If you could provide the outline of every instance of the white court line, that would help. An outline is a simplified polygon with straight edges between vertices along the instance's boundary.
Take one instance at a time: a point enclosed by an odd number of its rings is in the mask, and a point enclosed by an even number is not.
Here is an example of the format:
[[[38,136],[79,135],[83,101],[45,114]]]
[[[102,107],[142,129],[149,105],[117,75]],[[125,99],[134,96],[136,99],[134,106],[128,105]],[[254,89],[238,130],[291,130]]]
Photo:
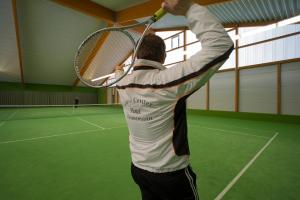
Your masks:
[[[13,118],[17,112],[16,110],[15,112],[10,115],[9,116],[8,118],[0,123],[0,127],[4,125],[7,121]]]
[[[105,130],[115,129],[122,128],[127,128],[127,126],[119,126],[115,127],[105,128]]]
[[[113,127],[105,129],[100,130],[100,129],[89,130],[83,131],[79,131],[71,132],[63,134],[57,134],[53,135],[45,136],[30,138],[25,139],[13,140],[8,141],[0,142],[0,146],[2,144],[13,143],[26,141],[30,141],[44,139],[55,137],[65,136],[69,135],[80,134],[92,132],[101,131],[112,129],[115,129],[127,127],[128,126],[124,126],[120,127]]]
[[[83,119],[79,117],[76,119],[78,119],[88,124],[102,129],[102,130],[107,129],[103,127],[88,121]]]
[[[196,125],[189,125],[192,126],[198,127],[202,128],[212,130],[223,132],[233,133],[234,134],[239,135],[250,136],[262,138],[267,139],[269,139],[269,137],[262,136],[253,134],[249,134],[237,131],[233,131],[229,130],[220,129],[208,127]]]
[[[24,139],[13,140],[1,142],[0,143],[1,144],[13,143],[27,141],[37,140],[42,139],[56,137],[65,136],[67,135],[80,134],[92,132],[99,131],[99,129],[95,129],[97,130],[93,130],[79,131],[71,132],[63,134],[58,134],[46,136],[36,137]]]
[[[276,137],[279,133],[277,131],[273,136],[273,137],[269,139],[269,140],[260,150],[244,167],[234,178],[223,190],[215,199],[216,200],[221,200],[224,196],[232,187],[241,177],[246,171],[255,161],[263,152],[271,143]]]

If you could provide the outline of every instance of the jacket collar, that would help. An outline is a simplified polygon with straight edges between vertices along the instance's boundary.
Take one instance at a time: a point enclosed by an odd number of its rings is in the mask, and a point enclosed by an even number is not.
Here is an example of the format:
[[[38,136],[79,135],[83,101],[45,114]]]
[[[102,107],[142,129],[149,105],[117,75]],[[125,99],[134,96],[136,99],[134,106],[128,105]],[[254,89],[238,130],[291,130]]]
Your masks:
[[[138,66],[147,66],[157,69],[162,70],[166,69],[161,63],[154,61],[143,59],[137,59],[135,62],[134,66],[133,67],[137,69],[140,67]]]

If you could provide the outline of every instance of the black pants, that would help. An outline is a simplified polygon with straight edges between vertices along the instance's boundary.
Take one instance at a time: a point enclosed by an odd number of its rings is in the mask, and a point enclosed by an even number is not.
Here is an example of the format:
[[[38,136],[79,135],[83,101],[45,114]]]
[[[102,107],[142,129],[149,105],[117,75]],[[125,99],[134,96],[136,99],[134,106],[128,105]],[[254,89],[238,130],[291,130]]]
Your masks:
[[[142,196],[142,200],[197,200],[199,199],[197,191],[196,182],[196,174],[192,170],[190,166],[189,166],[184,169],[173,172],[161,173],[154,173],[138,168],[132,164],[131,169],[132,176],[135,182],[140,188]]]

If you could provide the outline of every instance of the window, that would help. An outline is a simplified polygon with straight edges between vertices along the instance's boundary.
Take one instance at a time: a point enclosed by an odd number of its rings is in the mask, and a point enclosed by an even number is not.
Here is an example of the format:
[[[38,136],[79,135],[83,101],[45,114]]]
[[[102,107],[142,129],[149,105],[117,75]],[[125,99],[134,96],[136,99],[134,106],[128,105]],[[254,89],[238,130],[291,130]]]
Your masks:
[[[164,40],[166,45],[166,51],[169,51],[175,48],[177,48],[184,45],[184,35],[182,31],[180,32],[179,33],[169,37]]]
[[[171,49],[172,49],[176,48],[180,46],[180,39],[179,35],[174,35],[176,36],[171,37]]]
[[[239,44],[240,46],[249,44],[277,37],[293,33],[300,31],[300,24],[291,24],[293,25],[282,26],[284,27],[279,27],[263,32],[253,35],[243,38],[242,37],[239,41]],[[239,28],[239,32],[242,36],[243,32],[244,34],[248,32],[256,30],[258,28],[262,28],[260,27],[247,27],[245,28]]]
[[[184,60],[184,52],[183,47],[181,48],[167,52],[167,56],[164,64],[167,65],[174,63],[179,62]]]
[[[270,62],[289,59],[298,58],[300,57],[300,49],[298,44],[300,43],[300,36],[299,34],[294,36],[280,39],[247,47],[239,49],[239,65],[242,66],[252,65],[257,64]]]
[[[235,51],[237,50],[233,50],[230,56],[229,57],[219,70],[229,69],[231,68],[235,68],[236,65],[235,60],[236,62],[235,56],[236,58],[236,54]]]
[[[188,30],[186,32],[186,40],[187,44],[188,44],[198,41],[198,38],[197,40],[196,36],[192,31]]]

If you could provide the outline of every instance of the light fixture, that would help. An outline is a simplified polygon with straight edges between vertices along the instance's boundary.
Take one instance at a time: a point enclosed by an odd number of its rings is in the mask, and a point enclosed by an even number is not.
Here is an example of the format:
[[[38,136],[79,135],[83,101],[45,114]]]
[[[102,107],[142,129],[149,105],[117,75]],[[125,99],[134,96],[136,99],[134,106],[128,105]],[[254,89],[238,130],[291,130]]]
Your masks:
[[[283,20],[277,23],[278,27],[279,27],[291,24],[296,23],[300,21],[300,15],[294,17],[284,20]]]
[[[96,78],[91,80],[93,82],[106,78],[110,77],[116,74],[114,73],[112,73],[110,74]]]

